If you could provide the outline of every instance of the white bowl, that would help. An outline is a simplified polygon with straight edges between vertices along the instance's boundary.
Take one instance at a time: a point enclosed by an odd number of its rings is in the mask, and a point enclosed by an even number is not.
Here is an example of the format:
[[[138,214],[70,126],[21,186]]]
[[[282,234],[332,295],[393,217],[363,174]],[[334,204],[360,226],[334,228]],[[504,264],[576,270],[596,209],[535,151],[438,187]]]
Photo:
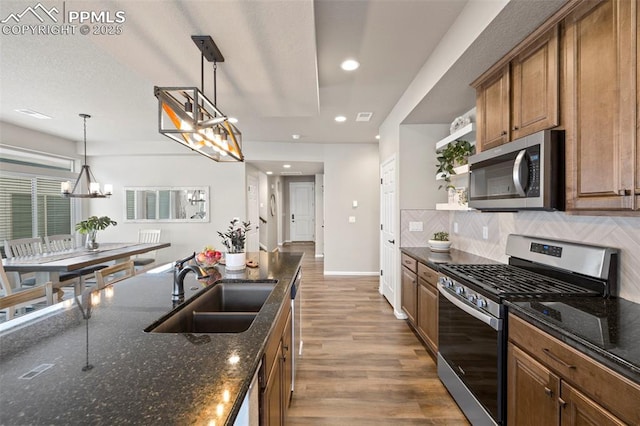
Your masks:
[[[450,248],[451,244],[451,241],[449,241],[427,240],[431,250],[437,252],[448,252]]]

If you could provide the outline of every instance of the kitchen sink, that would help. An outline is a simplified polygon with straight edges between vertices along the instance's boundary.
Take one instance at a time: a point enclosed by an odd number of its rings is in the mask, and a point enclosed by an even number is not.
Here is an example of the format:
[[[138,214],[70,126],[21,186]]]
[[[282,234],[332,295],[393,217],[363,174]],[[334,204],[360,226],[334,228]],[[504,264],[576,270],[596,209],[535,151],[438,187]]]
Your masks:
[[[156,321],[144,330],[145,332],[162,333],[239,333],[247,330],[251,325],[277,283],[276,280],[240,282],[231,280],[229,281],[222,281],[206,289]]]

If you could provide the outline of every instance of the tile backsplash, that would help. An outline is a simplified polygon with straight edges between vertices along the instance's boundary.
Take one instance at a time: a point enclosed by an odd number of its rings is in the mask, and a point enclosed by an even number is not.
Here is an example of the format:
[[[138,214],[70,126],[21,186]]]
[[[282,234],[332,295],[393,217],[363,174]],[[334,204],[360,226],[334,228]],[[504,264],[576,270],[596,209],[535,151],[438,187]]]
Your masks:
[[[619,296],[640,304],[640,234],[640,218],[628,217],[573,216],[560,212],[478,213],[480,212],[451,212],[431,210],[402,210],[400,215],[401,223],[401,246],[425,246],[433,233],[443,229],[449,231],[452,247],[498,261],[507,262],[508,258],[505,254],[507,236],[511,233],[530,235],[615,247],[620,250]],[[413,221],[423,221],[423,232],[409,232],[409,223]],[[483,238],[483,229],[486,229],[487,239]],[[452,232],[457,223],[458,233]]]

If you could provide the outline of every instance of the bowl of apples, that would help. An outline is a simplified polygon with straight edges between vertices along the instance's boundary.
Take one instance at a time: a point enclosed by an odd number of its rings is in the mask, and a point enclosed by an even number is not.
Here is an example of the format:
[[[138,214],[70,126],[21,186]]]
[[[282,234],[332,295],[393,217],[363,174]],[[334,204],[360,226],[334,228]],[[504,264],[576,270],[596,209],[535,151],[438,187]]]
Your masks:
[[[206,268],[211,268],[215,266],[220,260],[222,256],[221,252],[216,250],[210,246],[206,246],[203,250],[196,255],[196,261],[201,267]]]

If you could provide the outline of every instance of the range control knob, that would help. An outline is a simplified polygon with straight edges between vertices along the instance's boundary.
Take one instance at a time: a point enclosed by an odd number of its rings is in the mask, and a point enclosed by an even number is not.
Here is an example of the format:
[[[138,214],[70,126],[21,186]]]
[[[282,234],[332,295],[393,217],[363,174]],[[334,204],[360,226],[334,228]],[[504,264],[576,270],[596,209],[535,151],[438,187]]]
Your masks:
[[[451,279],[447,277],[442,276],[440,277],[439,278],[439,283],[445,287],[445,288],[449,288],[453,286],[452,280]]]
[[[485,308],[487,306],[487,302],[483,299],[482,298],[478,298],[475,302],[476,306],[480,308]]]
[[[460,286],[456,286],[458,287],[455,287],[455,293],[459,295],[463,295],[465,291],[464,287]]]
[[[472,303],[475,303],[477,298],[478,297],[474,294],[470,294],[467,296],[467,300]]]

